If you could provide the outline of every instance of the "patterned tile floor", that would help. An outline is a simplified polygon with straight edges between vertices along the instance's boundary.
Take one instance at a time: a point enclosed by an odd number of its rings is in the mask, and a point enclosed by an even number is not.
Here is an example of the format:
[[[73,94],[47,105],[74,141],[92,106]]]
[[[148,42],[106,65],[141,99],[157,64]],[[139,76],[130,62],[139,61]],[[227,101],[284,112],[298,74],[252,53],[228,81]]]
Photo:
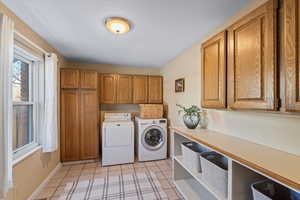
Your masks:
[[[85,197],[79,198],[72,197],[72,191],[76,190],[76,185],[83,185],[97,179],[97,180],[119,176],[123,178],[127,175],[131,175],[152,174],[158,179],[157,185],[162,188],[164,192],[169,200],[178,200],[182,199],[179,193],[176,189],[171,179],[171,160],[165,160],[146,162],[137,162],[133,164],[118,165],[114,166],[102,167],[99,162],[95,163],[91,163],[72,165],[63,166],[51,179],[46,186],[42,190],[35,198],[37,200],[55,200],[59,199],[62,200],[67,199],[65,200],[73,199],[77,200],[86,199],[90,199]],[[106,200],[115,199],[128,199],[123,197],[122,198],[118,196],[113,198],[105,198]],[[151,197],[153,198],[146,198],[150,200],[160,199]],[[132,199],[141,199],[139,198],[129,198]],[[103,197],[98,199],[104,199]],[[144,198],[140,198],[144,200]]]

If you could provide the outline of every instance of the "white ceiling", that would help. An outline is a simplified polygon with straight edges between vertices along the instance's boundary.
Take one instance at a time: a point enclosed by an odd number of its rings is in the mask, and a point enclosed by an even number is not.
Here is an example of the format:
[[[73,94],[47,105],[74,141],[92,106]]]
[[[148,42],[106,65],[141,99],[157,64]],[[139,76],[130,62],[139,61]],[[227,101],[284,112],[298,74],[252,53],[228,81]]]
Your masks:
[[[95,63],[106,63],[124,65],[156,67],[160,67],[164,65],[209,32],[222,23],[240,9],[252,0],[1,0],[11,9],[35,31],[43,37],[64,56],[73,61],[77,61]],[[103,25],[104,19],[109,16],[119,16],[127,18],[133,25],[133,29],[128,33],[124,35],[115,35],[107,31]]]

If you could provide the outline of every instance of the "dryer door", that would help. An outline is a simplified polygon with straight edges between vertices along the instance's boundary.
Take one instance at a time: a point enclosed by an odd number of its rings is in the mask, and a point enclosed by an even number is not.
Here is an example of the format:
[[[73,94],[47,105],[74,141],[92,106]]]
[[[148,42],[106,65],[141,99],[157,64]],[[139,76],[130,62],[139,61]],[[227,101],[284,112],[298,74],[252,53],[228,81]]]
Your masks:
[[[157,150],[161,148],[165,142],[166,140],[166,134],[164,130],[160,127],[155,125],[152,125],[144,130],[141,140],[144,147],[149,150]]]
[[[104,128],[103,137],[104,147],[114,147],[129,146],[133,144],[134,138],[133,131],[133,127],[129,124],[115,123],[113,123],[108,126]]]

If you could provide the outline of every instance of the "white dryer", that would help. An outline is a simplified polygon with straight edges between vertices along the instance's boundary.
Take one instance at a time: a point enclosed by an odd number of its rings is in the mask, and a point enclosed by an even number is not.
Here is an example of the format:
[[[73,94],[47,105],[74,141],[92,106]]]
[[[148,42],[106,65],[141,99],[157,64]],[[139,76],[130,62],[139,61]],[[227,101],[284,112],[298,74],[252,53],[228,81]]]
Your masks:
[[[131,113],[105,113],[104,118],[102,129],[102,166],[111,165],[121,164],[128,163],[134,163],[134,124],[131,119]]]
[[[167,120],[165,119],[143,119],[136,117],[135,121],[136,129],[135,133],[136,137],[136,143],[137,157],[139,161],[145,161],[165,159],[167,156]]]

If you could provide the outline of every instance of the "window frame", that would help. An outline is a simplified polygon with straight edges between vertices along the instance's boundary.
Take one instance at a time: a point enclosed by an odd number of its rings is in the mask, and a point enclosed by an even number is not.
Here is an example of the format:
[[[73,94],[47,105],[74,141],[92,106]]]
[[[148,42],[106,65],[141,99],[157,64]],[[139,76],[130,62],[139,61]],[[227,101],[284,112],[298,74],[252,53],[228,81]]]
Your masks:
[[[39,83],[41,78],[40,75],[42,75],[39,68],[41,67],[42,60],[39,58],[31,54],[25,50],[15,45],[14,48],[14,58],[20,59],[23,62],[29,64],[29,96],[28,101],[13,101],[13,106],[24,105],[32,105],[32,133],[33,141],[23,146],[13,150],[13,159],[14,161],[18,160],[26,155],[34,149],[39,147],[41,143],[41,137],[39,134],[42,121],[39,117],[39,113],[41,108],[39,105],[40,101],[40,95],[41,87]]]

